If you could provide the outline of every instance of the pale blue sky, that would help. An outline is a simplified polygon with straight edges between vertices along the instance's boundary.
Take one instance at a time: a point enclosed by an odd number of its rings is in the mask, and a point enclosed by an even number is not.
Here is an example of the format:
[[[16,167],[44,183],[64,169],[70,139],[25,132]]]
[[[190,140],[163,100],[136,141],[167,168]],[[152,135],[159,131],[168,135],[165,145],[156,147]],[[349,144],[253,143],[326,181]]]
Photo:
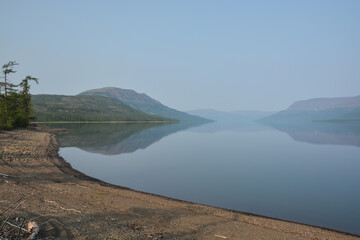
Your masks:
[[[88,89],[110,86],[133,89],[139,92],[143,92],[169,106],[182,110],[202,108],[212,108],[220,110],[282,110],[296,100],[318,97],[352,96],[360,94],[360,0],[345,0],[253,1],[215,1],[207,0],[169,1],[143,0],[116,1],[64,0],[59,1],[39,0],[0,0],[0,64],[13,60],[19,61],[18,73],[11,78],[15,81],[29,74],[40,78],[40,85],[32,87],[33,93],[75,94]]]

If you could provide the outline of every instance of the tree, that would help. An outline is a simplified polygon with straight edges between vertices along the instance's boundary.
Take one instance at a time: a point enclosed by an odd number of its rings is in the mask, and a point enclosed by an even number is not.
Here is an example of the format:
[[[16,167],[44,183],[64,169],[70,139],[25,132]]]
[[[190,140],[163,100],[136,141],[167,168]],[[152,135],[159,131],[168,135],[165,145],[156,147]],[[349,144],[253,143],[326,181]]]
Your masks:
[[[8,63],[3,65],[4,81],[4,94],[5,112],[5,120],[7,120],[7,111],[8,113],[7,104],[7,91],[9,83],[8,85],[7,81],[7,75],[11,73],[15,73],[16,71],[13,70],[13,67],[16,65],[20,65],[14,61],[9,61]]]
[[[38,83],[38,79],[33,77],[29,75],[24,79],[18,85],[10,83],[8,77],[9,73],[15,73],[13,67],[19,64],[14,61],[10,61],[2,67],[3,77],[4,81],[0,83],[0,129],[11,129],[15,127],[24,127],[28,126],[31,117],[32,111],[31,99],[30,90],[30,82],[33,81]],[[3,88],[4,90],[4,95],[3,92]]]
[[[25,79],[23,79],[21,83],[18,85],[23,88],[22,89],[19,94],[19,109],[22,114],[21,114],[25,121],[25,125],[27,126],[29,122],[32,112],[31,98],[30,91],[29,92],[30,88],[29,81],[33,81],[37,83],[38,85],[38,78],[31,77],[29,74]]]

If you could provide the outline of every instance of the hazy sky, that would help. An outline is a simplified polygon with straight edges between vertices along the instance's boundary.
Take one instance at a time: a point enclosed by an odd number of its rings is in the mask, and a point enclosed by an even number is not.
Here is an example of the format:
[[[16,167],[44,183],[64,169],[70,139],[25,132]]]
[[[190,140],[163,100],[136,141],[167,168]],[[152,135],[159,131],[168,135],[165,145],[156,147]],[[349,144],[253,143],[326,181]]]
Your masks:
[[[14,83],[29,74],[40,78],[40,85],[32,87],[32,92],[71,95],[90,89],[108,86],[133,89],[139,92],[143,92],[169,106],[182,110],[202,108],[212,108],[220,110],[282,110],[296,100],[318,97],[353,96],[360,94],[360,0],[338,0],[260,1],[194,0],[154,1],[66,0],[55,1],[43,0],[0,0],[0,63],[4,64],[11,60],[17,60],[21,65],[17,67],[18,73],[11,77]]]

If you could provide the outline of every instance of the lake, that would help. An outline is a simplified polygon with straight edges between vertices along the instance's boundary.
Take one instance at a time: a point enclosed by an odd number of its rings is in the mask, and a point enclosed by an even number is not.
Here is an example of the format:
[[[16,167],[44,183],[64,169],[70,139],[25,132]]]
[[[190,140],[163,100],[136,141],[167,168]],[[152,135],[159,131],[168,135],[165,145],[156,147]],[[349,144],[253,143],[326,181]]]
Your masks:
[[[224,208],[334,229],[360,235],[360,123],[313,123],[285,126],[267,126],[252,122],[215,122],[196,126],[189,124],[77,124],[55,125],[69,129],[67,133],[57,134],[61,146],[60,155],[76,169],[88,175],[110,183],[173,198]]]

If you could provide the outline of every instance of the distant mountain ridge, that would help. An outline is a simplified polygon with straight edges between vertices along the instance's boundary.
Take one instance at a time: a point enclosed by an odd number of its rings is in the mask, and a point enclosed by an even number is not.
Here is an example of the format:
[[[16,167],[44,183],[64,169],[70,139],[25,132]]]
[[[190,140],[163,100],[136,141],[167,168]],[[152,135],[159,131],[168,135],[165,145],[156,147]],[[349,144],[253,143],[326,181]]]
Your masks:
[[[78,95],[94,95],[107,97],[111,98],[116,99],[138,110],[142,111],[146,113],[179,120],[184,122],[185,121],[190,121],[205,122],[210,120],[197,116],[191,115],[187,113],[176,110],[166,106],[154,99],[143,93],[138,93],[134,90],[117,88],[113,87],[104,87],[106,88],[95,89],[84,91]]]
[[[307,121],[305,122],[314,121],[360,121],[360,95],[353,97],[329,98],[317,98],[294,102],[288,109],[279,112],[273,115],[266,117],[261,120],[263,122],[280,122],[285,121],[290,122]]]

